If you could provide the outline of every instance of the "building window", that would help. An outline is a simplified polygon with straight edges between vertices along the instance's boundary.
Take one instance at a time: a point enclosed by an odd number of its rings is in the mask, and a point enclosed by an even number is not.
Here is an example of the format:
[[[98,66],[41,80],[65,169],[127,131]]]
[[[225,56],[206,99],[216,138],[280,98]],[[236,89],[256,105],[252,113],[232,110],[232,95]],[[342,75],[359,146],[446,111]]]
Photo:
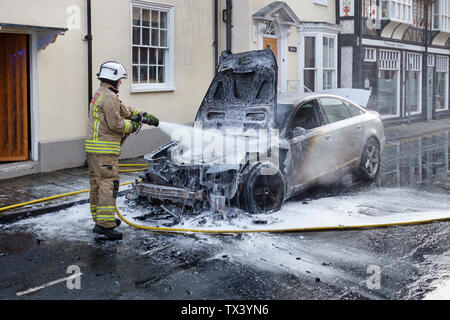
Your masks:
[[[399,116],[399,87],[400,79],[399,75],[400,65],[400,51],[380,50],[379,54],[378,69],[379,67],[378,88],[378,109],[381,114],[388,117],[391,116]]]
[[[369,62],[376,62],[376,49],[372,48],[364,48],[364,61]]]
[[[409,24],[413,24],[412,11],[412,0],[382,0],[381,4],[382,18],[397,22]]]
[[[305,46],[304,63],[304,84],[306,91],[315,91],[316,89],[316,49],[316,37],[306,36],[304,39]]]
[[[399,108],[400,104],[400,52],[398,51],[379,49],[377,53],[376,50],[373,55],[377,61],[370,59],[363,62],[363,86],[364,88],[372,91],[368,106],[368,108],[379,112],[383,118],[396,117],[400,116]],[[365,48],[366,52],[370,52],[376,49],[370,48]]]
[[[450,0],[438,0],[433,2],[432,7],[432,29],[434,30],[438,30],[446,32],[450,32]]]
[[[436,99],[436,111],[443,111],[449,109],[448,100],[449,94],[448,89],[449,91],[449,58],[445,56],[436,56]]]
[[[405,114],[408,115],[409,113],[414,114],[421,113],[422,109],[421,107],[422,103],[422,55],[415,53],[406,53],[405,70]]]
[[[431,55],[428,55],[428,59],[427,66],[430,67],[434,67],[435,65],[435,56]]]
[[[304,76],[299,82],[303,82],[303,92],[318,91],[336,88],[337,86],[337,36],[332,34],[324,33],[311,33],[302,34],[303,52],[304,53],[301,67],[302,69],[300,74]]]
[[[323,90],[335,88],[337,86],[334,84],[335,74],[336,74],[335,55],[336,48],[335,43],[335,38],[331,37],[325,37],[324,35],[323,40]]]
[[[173,47],[172,43],[173,35],[173,11],[172,7],[149,4],[141,4],[141,2],[132,3],[132,91],[147,91],[156,90],[173,89]]]

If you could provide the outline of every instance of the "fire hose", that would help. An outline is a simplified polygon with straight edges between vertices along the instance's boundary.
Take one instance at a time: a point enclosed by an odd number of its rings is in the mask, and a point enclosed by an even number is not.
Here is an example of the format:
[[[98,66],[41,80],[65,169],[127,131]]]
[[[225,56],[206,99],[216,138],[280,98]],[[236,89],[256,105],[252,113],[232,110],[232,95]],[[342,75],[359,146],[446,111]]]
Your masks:
[[[254,233],[272,233],[307,232],[332,231],[338,231],[362,229],[368,229],[412,225],[424,224],[436,222],[450,221],[450,216],[442,218],[420,220],[400,222],[373,224],[346,226],[342,225],[334,226],[315,227],[295,228],[263,229],[224,230],[213,230],[181,228],[160,227],[156,227],[140,225],[129,221],[124,217],[116,206],[115,210],[120,219],[131,227],[143,230],[159,232],[180,233],[193,233],[216,234],[231,234]],[[30,201],[3,207],[0,207],[0,214],[5,211],[28,205],[52,200],[73,195],[90,192],[90,189],[83,190],[67,193]],[[121,164],[120,167],[146,167],[146,164]],[[128,182],[120,184],[120,186],[124,186],[132,184],[134,182]],[[136,170],[128,170],[125,172],[138,171]],[[140,180],[136,180],[136,184],[140,182]],[[146,169],[137,169],[141,171]]]

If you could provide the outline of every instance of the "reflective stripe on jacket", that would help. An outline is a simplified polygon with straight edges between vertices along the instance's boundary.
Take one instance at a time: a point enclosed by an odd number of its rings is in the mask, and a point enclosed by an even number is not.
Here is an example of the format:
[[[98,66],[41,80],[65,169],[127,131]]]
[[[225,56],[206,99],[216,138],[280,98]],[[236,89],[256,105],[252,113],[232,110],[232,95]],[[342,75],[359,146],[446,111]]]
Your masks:
[[[85,143],[85,150],[87,153],[106,154],[114,154],[119,155],[121,150],[122,141],[125,136],[133,131],[133,127],[130,119],[141,112],[140,110],[128,107],[123,105],[116,93],[111,90],[113,87],[106,83],[102,83],[99,89],[94,95],[90,104],[89,125],[88,123],[87,135]]]

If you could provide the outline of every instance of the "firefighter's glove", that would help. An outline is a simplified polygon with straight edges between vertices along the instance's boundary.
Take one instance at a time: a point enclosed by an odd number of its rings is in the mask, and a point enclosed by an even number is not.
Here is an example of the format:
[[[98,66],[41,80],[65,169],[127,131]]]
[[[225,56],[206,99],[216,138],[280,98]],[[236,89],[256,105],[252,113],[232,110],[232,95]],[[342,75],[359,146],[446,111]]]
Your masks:
[[[133,126],[133,131],[132,131],[133,133],[138,131],[141,125],[139,121],[136,121],[132,120],[131,122]]]
[[[153,126],[158,127],[159,123],[159,119],[152,115],[145,112],[144,111],[143,115],[145,123],[146,123]]]

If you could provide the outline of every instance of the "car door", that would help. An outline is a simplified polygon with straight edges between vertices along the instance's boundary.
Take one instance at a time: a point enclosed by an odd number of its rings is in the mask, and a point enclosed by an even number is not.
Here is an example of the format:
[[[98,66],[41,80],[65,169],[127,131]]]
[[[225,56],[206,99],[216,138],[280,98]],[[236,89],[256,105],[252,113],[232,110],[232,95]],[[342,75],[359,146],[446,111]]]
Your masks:
[[[288,157],[289,164],[287,175],[288,189],[291,194],[303,189],[317,176],[322,172],[325,160],[324,153],[329,146],[322,133],[321,129],[324,124],[324,119],[317,100],[312,100],[301,104],[288,120],[286,128],[286,135],[290,148],[290,157]]]
[[[326,140],[330,142],[330,148],[328,153],[329,161],[329,173],[350,165],[358,159],[359,155],[362,127],[360,121],[356,116],[356,110],[350,109],[347,102],[336,97],[322,97],[318,99],[327,123],[323,128],[323,132]]]

